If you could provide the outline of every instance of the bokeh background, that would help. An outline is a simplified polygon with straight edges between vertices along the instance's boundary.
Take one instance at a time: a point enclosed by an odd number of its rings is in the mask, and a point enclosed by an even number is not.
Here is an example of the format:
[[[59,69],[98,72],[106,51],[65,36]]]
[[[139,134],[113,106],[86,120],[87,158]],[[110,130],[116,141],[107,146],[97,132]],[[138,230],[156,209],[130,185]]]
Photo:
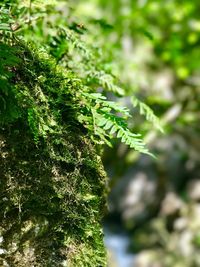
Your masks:
[[[95,42],[99,43],[104,49],[105,66],[113,71],[119,77],[125,91],[125,97],[119,100],[130,107],[133,117],[129,123],[133,130],[137,130],[142,133],[149,148],[156,156],[156,160],[148,156],[140,155],[117,141],[112,149],[106,147],[104,155],[104,163],[110,179],[109,212],[105,219],[105,242],[109,251],[109,267],[191,267],[200,266],[200,157],[199,153],[200,149],[200,40],[200,1],[192,1],[168,0],[164,1],[146,0],[122,0],[108,1],[104,0],[94,1],[80,2],[80,12],[92,17],[96,24],[101,26],[96,31]],[[159,118],[164,130],[164,134],[157,130],[154,124],[147,122],[145,118],[139,114],[138,110],[131,107],[129,99],[134,94],[150,106]]]

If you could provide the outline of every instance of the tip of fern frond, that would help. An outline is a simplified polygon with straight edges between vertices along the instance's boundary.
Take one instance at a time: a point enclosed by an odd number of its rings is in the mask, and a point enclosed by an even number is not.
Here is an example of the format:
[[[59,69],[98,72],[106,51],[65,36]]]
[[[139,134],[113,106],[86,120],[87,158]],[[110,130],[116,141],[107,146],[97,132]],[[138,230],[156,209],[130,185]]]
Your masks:
[[[157,156],[150,152],[147,154],[153,158],[153,159],[157,160],[158,159]]]

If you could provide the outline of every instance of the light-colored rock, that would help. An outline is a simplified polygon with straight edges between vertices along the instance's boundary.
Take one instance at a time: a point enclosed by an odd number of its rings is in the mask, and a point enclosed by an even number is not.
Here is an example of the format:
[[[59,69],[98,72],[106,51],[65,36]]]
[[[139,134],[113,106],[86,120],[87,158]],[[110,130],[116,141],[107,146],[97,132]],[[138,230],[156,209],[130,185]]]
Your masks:
[[[179,210],[183,207],[183,201],[173,192],[168,192],[166,196],[162,203],[161,210],[161,214],[165,215],[169,215],[173,214]]]

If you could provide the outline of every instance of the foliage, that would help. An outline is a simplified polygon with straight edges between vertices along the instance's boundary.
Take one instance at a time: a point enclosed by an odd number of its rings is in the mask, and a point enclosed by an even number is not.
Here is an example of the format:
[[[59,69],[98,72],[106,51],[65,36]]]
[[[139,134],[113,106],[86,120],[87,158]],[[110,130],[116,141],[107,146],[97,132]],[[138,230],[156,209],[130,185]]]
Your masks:
[[[12,17],[16,14],[18,15],[14,24],[9,24],[12,31],[13,25],[20,25],[17,29],[19,37],[23,32],[25,35],[25,39],[30,40],[30,28],[31,26],[36,40],[38,37],[41,43],[49,53],[56,58],[57,64],[61,65],[68,68],[78,76],[80,89],[79,92],[90,92],[92,87],[97,89],[101,87],[108,91],[111,91],[119,95],[123,95],[123,90],[115,84],[115,79],[112,73],[107,73],[100,59],[97,60],[97,57],[101,57],[100,53],[98,49],[82,41],[78,33],[68,25],[56,17],[58,14],[54,11],[53,13],[52,9],[56,2],[33,2],[30,6],[26,0],[22,7],[21,2],[18,6],[12,5],[10,11],[5,11],[5,7],[1,10],[10,17]],[[118,118],[117,116],[106,114],[106,108],[103,109],[104,119],[108,120],[107,125],[111,122],[111,117],[119,131],[121,128],[121,132],[116,136],[123,138],[123,142],[141,152],[148,153],[148,151],[140,138],[140,134],[132,134],[124,120],[123,129],[121,127],[122,119]],[[90,119],[83,125],[90,130],[90,133],[94,142],[111,144],[112,135],[107,135],[105,132],[105,127],[100,130],[100,124],[94,130],[94,123],[90,123],[91,119]],[[99,108],[94,101],[90,101],[91,109],[88,105],[86,108],[83,104],[79,107],[79,111],[82,115],[90,117],[100,113],[98,109],[106,104],[106,98],[98,94],[95,96],[100,96],[98,102],[99,102],[104,98]],[[39,110],[29,113],[29,122],[35,116],[41,118]],[[81,103],[87,103],[89,94],[80,94]],[[50,27],[41,28],[41,20],[45,23],[49,23]],[[56,20],[47,21],[49,15],[55,16]],[[28,28],[21,26],[22,23],[29,23]],[[43,132],[40,121],[40,128],[39,133]],[[42,37],[46,34],[43,32],[47,30],[46,39]],[[29,13],[29,21],[27,22],[27,17]],[[42,17],[40,17],[39,13],[43,13]],[[40,34],[36,31],[41,30]],[[40,50],[41,45],[37,46]],[[112,108],[115,108],[114,102]],[[67,9],[67,5],[63,6]],[[32,129],[36,126],[32,125]],[[88,114],[85,113],[87,109]],[[78,117],[83,118],[83,116],[79,116]],[[154,123],[158,121],[155,119]],[[62,6],[63,2],[60,3]],[[96,136],[98,137],[96,141]]]
[[[98,93],[91,94],[85,94],[86,97],[88,97],[87,102],[87,108],[92,112],[92,118],[86,115],[82,114],[79,118],[82,122],[87,123],[93,126],[93,130],[96,136],[100,137],[100,140],[104,140],[109,145],[111,145],[108,140],[111,139],[112,135],[116,134],[116,138],[121,138],[122,142],[123,142],[136,150],[144,153],[149,154],[148,150],[144,148],[144,143],[140,140],[140,135],[131,133],[127,128],[127,124],[125,119],[130,115],[127,109],[123,107],[121,107],[115,103],[111,101],[107,101],[105,97]],[[116,116],[113,112],[121,113],[122,117]]]
[[[135,97],[133,97],[132,96],[131,101],[134,107],[138,107],[139,109],[140,114],[145,116],[145,117],[148,121],[152,122],[154,126],[158,128],[161,132],[163,132],[163,128],[161,126],[160,122],[158,118],[154,113],[151,108],[144,103],[140,101]]]

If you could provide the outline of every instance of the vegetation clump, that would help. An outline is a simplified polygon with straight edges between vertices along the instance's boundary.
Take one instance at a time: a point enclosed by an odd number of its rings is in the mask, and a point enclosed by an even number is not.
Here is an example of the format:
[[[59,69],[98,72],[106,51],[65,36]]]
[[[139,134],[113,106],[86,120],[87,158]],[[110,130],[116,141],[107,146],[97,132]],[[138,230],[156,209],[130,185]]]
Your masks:
[[[80,84],[71,73],[59,68],[43,51],[38,52],[33,48],[16,39],[8,39],[0,44],[1,52],[5,56],[1,62],[1,113],[1,133],[0,137],[1,153],[0,167],[1,173],[1,225],[0,230],[2,238],[1,247],[2,251],[0,263],[3,266],[105,266],[105,254],[100,223],[105,205],[105,176],[100,159],[91,142],[87,132],[77,119],[79,104],[77,95],[80,88]]]

